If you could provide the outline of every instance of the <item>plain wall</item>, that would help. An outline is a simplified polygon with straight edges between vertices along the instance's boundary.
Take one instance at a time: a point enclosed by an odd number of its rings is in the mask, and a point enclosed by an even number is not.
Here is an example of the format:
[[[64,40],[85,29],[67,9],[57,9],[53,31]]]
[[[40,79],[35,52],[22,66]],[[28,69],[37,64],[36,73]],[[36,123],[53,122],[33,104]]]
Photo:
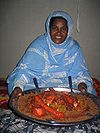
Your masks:
[[[71,16],[73,20],[74,26],[73,32],[72,36],[79,42],[81,47],[82,47],[85,58],[92,77],[95,77],[100,80],[100,27],[100,0],[0,0],[0,77],[7,77],[9,73],[13,70],[16,65],[28,46],[32,41],[34,39],[41,34],[45,33],[45,22],[47,17],[52,11],[57,10],[63,10],[68,12]],[[77,32],[77,16],[78,14],[77,9],[79,9],[79,20],[80,32]]]

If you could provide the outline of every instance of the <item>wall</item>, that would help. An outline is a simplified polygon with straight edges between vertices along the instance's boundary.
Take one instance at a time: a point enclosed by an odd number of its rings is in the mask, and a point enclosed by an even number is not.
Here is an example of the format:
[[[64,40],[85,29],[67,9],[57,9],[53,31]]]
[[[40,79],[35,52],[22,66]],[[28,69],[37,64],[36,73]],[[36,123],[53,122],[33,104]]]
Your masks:
[[[26,49],[30,42],[34,39],[41,34],[45,33],[45,21],[50,12],[54,10],[62,10],[66,11],[72,16],[74,25],[73,36],[75,38],[79,41],[81,46],[83,49],[84,55],[90,71],[91,75],[99,79],[100,81],[100,62],[99,64],[100,56],[100,30],[99,26],[100,22],[100,1],[98,0],[8,0],[0,0],[0,77],[7,77],[7,76],[13,69],[14,68]],[[80,32],[77,32],[76,27],[77,15],[77,11],[78,1],[79,3],[79,16]]]

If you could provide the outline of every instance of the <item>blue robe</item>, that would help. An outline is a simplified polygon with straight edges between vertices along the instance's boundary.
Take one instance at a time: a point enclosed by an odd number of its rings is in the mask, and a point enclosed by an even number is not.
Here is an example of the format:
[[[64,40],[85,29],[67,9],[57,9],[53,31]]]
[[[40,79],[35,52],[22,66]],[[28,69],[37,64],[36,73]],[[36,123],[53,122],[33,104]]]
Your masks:
[[[78,84],[81,82],[85,82],[87,85],[87,91],[92,94],[96,95],[96,91],[93,87],[93,83],[88,70],[81,48],[78,42],[74,40],[71,36],[73,26],[71,17],[65,12],[61,11],[56,11],[52,13],[51,13],[47,19],[46,24],[46,30],[45,34],[40,36],[34,40],[33,41],[29,46],[21,59],[16,67],[10,75],[9,75],[7,80],[8,84],[8,91],[10,95],[11,93],[16,86],[17,86],[23,89],[21,90],[26,90],[35,88],[35,86],[33,82],[33,78],[36,77],[38,82],[39,87],[69,87],[68,76],[72,76],[72,87],[76,89],[78,88]],[[66,39],[63,43],[59,44],[55,44],[51,39],[50,34],[49,24],[52,17],[56,17],[57,16],[61,16],[65,18],[67,20],[68,24],[68,35]]]

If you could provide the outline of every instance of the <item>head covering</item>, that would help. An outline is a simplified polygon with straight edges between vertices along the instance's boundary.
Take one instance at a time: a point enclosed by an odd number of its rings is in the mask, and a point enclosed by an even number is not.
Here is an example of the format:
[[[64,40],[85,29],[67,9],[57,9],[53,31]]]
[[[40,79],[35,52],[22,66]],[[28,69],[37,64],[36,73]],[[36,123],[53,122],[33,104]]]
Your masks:
[[[49,46],[49,52],[51,55],[53,59],[57,64],[58,62],[58,57],[56,56],[60,55],[64,55],[66,51],[66,54],[68,50],[69,51],[72,38],[70,37],[72,32],[72,26],[73,28],[72,20],[70,16],[67,12],[61,11],[55,11],[51,13],[48,17],[46,23],[46,34],[45,34],[48,46]],[[50,34],[50,19],[53,17],[61,17],[67,20],[68,28],[68,33],[66,38],[65,41],[60,44],[56,44],[56,43],[52,41]]]
[[[50,25],[50,19],[53,17],[62,17],[67,20],[68,26],[68,33],[67,37],[63,43],[60,44],[62,44],[66,43],[67,40],[72,33],[73,24],[72,23],[72,19],[68,13],[64,11],[55,11],[51,13],[48,17],[46,23],[46,29],[49,40],[51,43],[56,44],[51,40],[50,33],[50,27],[49,29]],[[57,43],[57,45],[58,45],[58,44]]]

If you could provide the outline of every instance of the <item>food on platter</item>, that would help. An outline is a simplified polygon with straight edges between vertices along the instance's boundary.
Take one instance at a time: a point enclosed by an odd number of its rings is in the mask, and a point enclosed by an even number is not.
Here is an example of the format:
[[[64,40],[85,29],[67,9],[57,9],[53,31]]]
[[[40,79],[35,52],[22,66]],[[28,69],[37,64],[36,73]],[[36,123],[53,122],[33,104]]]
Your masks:
[[[91,98],[90,98],[85,95],[80,94],[82,93],[74,93],[72,96],[70,92],[62,91],[57,91],[52,88],[48,89],[50,90],[46,90],[42,92],[33,92],[27,93],[19,97],[18,101],[17,102],[17,107],[19,112],[24,115],[35,119],[48,121],[50,120],[54,120],[57,122],[75,122],[87,120],[93,118],[93,116],[97,115],[98,113],[98,109],[97,105],[93,102]]]

